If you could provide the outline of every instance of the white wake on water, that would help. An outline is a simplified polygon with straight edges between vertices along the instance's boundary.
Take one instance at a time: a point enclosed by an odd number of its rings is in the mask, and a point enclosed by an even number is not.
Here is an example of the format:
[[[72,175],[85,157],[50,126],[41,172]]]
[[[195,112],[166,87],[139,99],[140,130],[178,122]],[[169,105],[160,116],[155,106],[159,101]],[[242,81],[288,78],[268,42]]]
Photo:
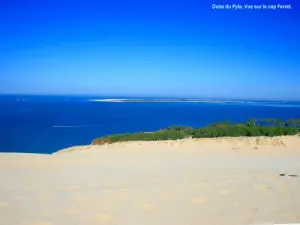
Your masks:
[[[135,99],[89,99],[89,101],[98,102],[123,102],[129,100],[137,100]]]
[[[89,127],[103,127],[103,125],[54,125],[51,127],[56,128],[74,128]]]

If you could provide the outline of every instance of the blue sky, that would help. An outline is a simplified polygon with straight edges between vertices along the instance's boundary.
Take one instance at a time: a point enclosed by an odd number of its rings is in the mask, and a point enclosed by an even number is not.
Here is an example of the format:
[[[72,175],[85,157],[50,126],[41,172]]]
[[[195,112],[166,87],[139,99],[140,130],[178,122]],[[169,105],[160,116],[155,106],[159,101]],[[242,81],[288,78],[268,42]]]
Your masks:
[[[212,3],[220,4],[241,3],[263,3],[257,0],[241,1],[193,1],[189,0],[173,1],[155,0],[101,1],[29,0],[25,1],[5,0],[0,3],[0,93],[49,94],[81,94],[153,96],[247,98],[270,99],[300,99],[300,16],[299,3],[295,0],[268,1],[268,4],[287,3],[293,5],[293,10],[236,11],[232,10],[211,10]]]

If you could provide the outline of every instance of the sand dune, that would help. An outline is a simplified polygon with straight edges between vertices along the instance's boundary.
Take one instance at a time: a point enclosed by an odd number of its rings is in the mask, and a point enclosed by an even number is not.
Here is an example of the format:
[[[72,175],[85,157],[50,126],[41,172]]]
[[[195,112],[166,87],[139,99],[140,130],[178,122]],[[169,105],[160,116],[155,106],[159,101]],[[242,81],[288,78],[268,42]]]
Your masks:
[[[15,225],[61,225],[82,224],[86,225],[99,224],[161,224],[166,225],[221,224],[253,224],[261,222],[292,223],[300,222],[300,138],[295,136],[268,138],[222,138],[190,140],[118,143],[100,146],[79,146],[66,149],[51,155],[25,154],[14,154],[4,153],[0,154],[0,224]]]
[[[108,150],[121,148],[124,149],[153,149],[154,145],[156,150],[158,150],[172,146],[172,150],[176,146],[183,150],[187,151],[191,150],[202,150],[208,153],[212,151],[222,151],[225,149],[245,149],[240,153],[247,153],[252,152],[251,148],[255,149],[259,149],[259,147],[265,147],[258,153],[263,153],[266,148],[271,147],[284,147],[287,149],[284,153],[288,152],[293,149],[300,146],[300,136],[282,136],[280,137],[228,137],[212,138],[190,139],[185,139],[173,141],[172,140],[160,141],[142,141],[120,142],[111,144],[107,144],[99,146],[91,145],[70,147],[59,151],[53,154],[59,154],[68,152],[79,151],[87,151],[101,149],[106,149]]]

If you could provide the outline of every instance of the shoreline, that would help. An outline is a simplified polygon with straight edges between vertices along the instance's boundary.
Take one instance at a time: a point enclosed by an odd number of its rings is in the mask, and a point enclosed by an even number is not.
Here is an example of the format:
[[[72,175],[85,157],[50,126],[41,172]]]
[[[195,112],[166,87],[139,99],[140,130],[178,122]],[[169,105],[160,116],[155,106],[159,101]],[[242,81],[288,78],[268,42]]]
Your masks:
[[[23,156],[21,155],[28,156],[33,155],[50,156],[65,153],[77,151],[81,151],[91,149],[101,149],[102,147],[106,148],[110,146],[114,147],[128,145],[128,146],[132,145],[155,144],[153,145],[160,144],[167,144],[174,145],[186,142],[196,143],[200,144],[207,143],[216,143],[220,145],[223,142],[232,141],[233,145],[240,144],[235,142],[240,140],[241,144],[248,141],[252,142],[252,145],[256,145],[253,142],[258,140],[260,143],[256,144],[258,145],[278,147],[278,146],[282,147],[287,148],[286,144],[284,143],[284,139],[296,138],[294,139],[299,141],[299,147],[300,145],[300,135],[298,134],[296,135],[272,136],[274,137],[264,136],[250,137],[246,136],[234,137],[224,137],[202,138],[187,138],[175,140],[162,140],[152,141],[154,140],[146,141],[126,141],[111,143],[106,143],[102,145],[95,145],[91,144],[85,145],[77,145],[64,148],[58,150],[54,152],[49,154],[45,153],[35,153],[13,152],[0,152],[0,158],[2,154],[3,155],[18,155]],[[249,142],[248,145],[251,145]],[[149,133],[151,132],[146,132]]]

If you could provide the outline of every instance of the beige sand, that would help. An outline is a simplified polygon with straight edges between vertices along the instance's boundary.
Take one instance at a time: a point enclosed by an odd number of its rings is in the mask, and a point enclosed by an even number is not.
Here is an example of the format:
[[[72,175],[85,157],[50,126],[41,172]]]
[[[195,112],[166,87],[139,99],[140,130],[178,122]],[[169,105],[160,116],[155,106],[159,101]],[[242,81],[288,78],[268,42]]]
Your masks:
[[[70,148],[52,155],[16,154],[0,154],[0,225],[72,225],[115,224],[138,225],[142,224],[183,225],[205,224],[210,225],[232,225],[253,224],[260,222],[293,223],[300,222],[300,138],[296,136],[264,138],[228,138],[174,141],[120,143],[102,146],[85,146]],[[299,177],[287,176],[289,174],[299,175]],[[285,176],[278,176],[284,172]]]

